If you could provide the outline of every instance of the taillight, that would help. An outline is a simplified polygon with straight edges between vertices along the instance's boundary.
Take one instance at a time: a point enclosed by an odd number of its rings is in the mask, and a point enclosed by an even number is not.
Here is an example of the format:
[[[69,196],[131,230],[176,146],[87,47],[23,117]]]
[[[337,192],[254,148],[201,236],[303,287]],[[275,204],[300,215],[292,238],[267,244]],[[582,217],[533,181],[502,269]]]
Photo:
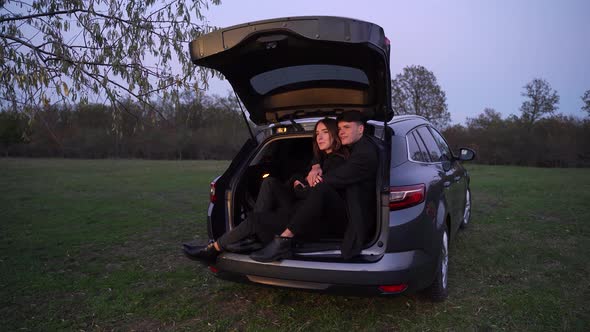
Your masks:
[[[389,206],[390,210],[398,210],[414,206],[423,202],[425,198],[425,184],[419,184],[417,185],[406,186],[396,187],[390,187]]]
[[[407,285],[405,284],[398,284],[396,285],[383,285],[378,287],[380,291],[384,292],[385,293],[399,293],[404,291],[407,289]]]
[[[215,203],[217,198],[216,195],[216,182],[214,181],[213,180],[210,184],[210,201],[211,203]]]

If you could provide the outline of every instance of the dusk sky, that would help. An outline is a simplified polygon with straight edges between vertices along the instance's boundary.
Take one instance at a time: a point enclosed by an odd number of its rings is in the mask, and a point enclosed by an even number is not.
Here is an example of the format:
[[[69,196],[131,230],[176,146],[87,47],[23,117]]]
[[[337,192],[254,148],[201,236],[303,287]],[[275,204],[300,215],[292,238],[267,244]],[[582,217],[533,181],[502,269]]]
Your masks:
[[[524,85],[534,78],[545,78],[560,95],[559,113],[583,117],[581,96],[590,86],[590,0],[550,1],[546,0],[494,1],[471,1],[467,0],[447,1],[321,1],[317,0],[279,1],[259,0],[255,1],[223,0],[221,6],[213,6],[205,13],[210,25],[224,27],[257,20],[289,16],[324,15],[350,17],[375,23],[384,28],[386,34],[391,41],[391,73],[393,78],[405,67],[411,65],[422,65],[434,73],[447,96],[447,102],[453,123],[464,123],[466,117],[475,117],[487,107],[494,108],[505,116],[512,114],[520,115],[519,108],[525,98],[521,96]],[[211,82],[210,92],[225,96],[232,89],[227,82]]]

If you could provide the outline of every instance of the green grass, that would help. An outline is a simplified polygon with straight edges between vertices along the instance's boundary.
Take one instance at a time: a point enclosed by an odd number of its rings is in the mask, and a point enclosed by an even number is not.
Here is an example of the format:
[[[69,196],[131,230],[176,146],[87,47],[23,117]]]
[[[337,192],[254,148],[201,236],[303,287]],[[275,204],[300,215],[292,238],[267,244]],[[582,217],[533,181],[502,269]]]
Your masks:
[[[71,160],[0,159],[0,330],[21,330],[304,330],[384,330],[421,331],[462,330],[565,331],[590,329],[590,207],[590,169],[546,169],[471,165],[473,200],[473,222],[451,242],[450,297],[446,302],[434,304],[418,295],[391,297],[348,297],[225,282],[217,279],[207,270],[181,256],[179,242],[196,238],[206,239],[206,214],[209,182],[227,167],[227,162],[198,161]]]

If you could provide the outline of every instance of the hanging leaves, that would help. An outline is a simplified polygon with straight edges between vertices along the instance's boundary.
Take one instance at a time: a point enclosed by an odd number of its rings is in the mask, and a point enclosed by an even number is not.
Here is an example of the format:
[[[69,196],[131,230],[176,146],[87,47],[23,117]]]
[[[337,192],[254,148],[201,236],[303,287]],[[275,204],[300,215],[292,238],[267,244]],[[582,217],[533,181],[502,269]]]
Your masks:
[[[186,47],[187,43],[204,31],[202,10],[208,7],[209,3],[218,4],[219,0],[206,1],[172,0],[155,1],[111,0],[36,0],[29,5],[19,1],[0,1],[0,99],[1,109],[56,103],[66,103],[76,99],[108,100],[112,103],[124,98],[131,98],[149,107],[156,98],[179,95],[171,92],[193,86],[197,82],[207,79],[206,71],[192,65]]]

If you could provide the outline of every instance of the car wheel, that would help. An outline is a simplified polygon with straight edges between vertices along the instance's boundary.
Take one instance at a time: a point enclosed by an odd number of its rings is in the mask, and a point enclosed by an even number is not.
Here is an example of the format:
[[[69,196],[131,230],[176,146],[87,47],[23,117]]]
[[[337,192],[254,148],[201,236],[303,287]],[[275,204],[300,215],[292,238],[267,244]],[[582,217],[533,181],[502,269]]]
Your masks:
[[[460,226],[461,229],[465,228],[469,223],[471,218],[471,198],[470,189],[468,188],[466,192],[466,200],[463,218],[461,223]]]
[[[443,301],[447,298],[448,294],[448,280],[449,246],[449,242],[448,231],[445,226],[441,239],[441,257],[437,269],[437,275],[434,281],[428,290],[428,295],[432,301],[439,302]]]

